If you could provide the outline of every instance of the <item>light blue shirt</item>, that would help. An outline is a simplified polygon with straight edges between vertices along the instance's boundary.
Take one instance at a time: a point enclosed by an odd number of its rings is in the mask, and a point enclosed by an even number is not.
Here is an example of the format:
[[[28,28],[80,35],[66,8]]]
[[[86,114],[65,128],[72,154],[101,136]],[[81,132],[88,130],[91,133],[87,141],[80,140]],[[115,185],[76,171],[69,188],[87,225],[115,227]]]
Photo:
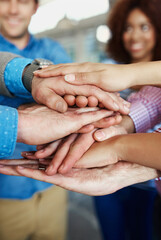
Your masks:
[[[28,44],[25,48],[21,50],[0,35],[0,51],[6,51],[14,53],[23,56],[29,59],[16,58],[9,62],[5,70],[4,75],[5,83],[9,91],[13,94],[13,98],[8,97],[0,95],[0,123],[3,125],[0,128],[0,147],[1,151],[0,158],[21,158],[21,151],[31,151],[35,150],[35,146],[31,146],[20,143],[16,143],[17,135],[18,114],[16,108],[21,104],[29,102],[33,102],[31,95],[24,87],[22,83],[22,73],[25,66],[31,63],[32,59],[39,58],[43,58],[51,60],[54,64],[65,63],[70,62],[70,59],[64,50],[59,43],[48,38],[36,39],[32,36],[31,36]],[[51,184],[24,177],[11,176],[0,174],[0,180],[1,184],[0,191],[0,198],[13,199],[26,199],[32,197],[36,192],[45,190],[53,184]]]

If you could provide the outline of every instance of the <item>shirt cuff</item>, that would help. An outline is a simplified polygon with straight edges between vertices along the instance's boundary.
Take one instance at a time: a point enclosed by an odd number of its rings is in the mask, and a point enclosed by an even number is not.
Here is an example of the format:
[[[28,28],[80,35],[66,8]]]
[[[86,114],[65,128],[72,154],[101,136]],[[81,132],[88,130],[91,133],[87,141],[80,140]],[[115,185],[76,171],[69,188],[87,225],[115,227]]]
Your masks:
[[[14,58],[14,59],[10,61],[7,65],[5,69],[4,76],[6,86],[11,93],[15,96],[19,97],[23,97],[24,99],[24,96],[28,98],[31,97],[31,92],[30,94],[24,86],[22,80],[22,75],[25,67],[33,61],[32,59],[20,58]]]
[[[146,107],[140,102],[133,102],[135,103],[131,103],[130,111],[129,115],[132,119],[134,123],[135,127],[136,133],[140,133],[145,132],[149,129],[151,128],[151,120],[150,120],[148,111]]]
[[[8,157],[12,155],[14,151],[16,143],[17,138],[18,120],[18,114],[17,109],[6,106],[0,106],[0,140],[1,138],[0,145],[0,159],[3,159]]]

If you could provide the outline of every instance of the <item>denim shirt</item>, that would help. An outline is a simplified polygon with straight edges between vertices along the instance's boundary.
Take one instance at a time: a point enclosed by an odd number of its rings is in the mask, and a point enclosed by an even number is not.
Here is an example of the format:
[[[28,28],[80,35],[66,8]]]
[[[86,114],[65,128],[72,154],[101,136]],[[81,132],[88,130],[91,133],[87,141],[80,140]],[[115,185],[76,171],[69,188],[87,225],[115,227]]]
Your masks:
[[[24,103],[32,102],[34,101],[30,94],[24,87],[22,83],[22,73],[25,66],[30,63],[33,59],[38,58],[44,58],[50,60],[55,64],[64,63],[70,62],[70,59],[65,51],[60,44],[52,40],[47,38],[37,39],[31,35],[27,46],[23,49],[19,49],[13,44],[8,41],[0,34],[0,51],[6,51],[11,52],[24,57],[28,59],[16,58],[10,61],[6,67],[4,74],[5,83],[9,91],[13,94],[13,98],[8,97],[0,95],[0,124],[3,126],[0,126],[0,139],[1,137],[0,145],[0,149],[2,149],[0,157],[1,159],[6,158],[21,158],[21,151],[31,151],[35,150],[35,146],[32,146],[21,143],[16,143],[17,134],[18,114],[16,108],[20,105]],[[0,191],[0,198],[9,199],[26,199],[32,197],[36,192],[45,190],[53,184],[51,184],[24,177],[10,176],[0,174],[0,180],[1,184]],[[8,121],[8,129],[6,129],[6,121]],[[1,130],[5,129],[4,131]]]

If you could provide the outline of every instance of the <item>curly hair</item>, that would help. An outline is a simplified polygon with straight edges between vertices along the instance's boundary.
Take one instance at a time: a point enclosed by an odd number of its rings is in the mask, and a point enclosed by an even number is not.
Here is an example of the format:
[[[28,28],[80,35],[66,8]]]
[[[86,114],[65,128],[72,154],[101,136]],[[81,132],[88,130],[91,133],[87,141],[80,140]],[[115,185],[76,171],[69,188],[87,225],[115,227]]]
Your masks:
[[[107,23],[111,31],[112,35],[111,39],[110,39],[106,48],[106,51],[110,57],[117,61],[121,63],[130,63],[130,56],[129,54],[124,47],[123,41],[122,38],[125,27],[126,21],[129,14],[133,9],[137,8],[141,10],[150,20],[155,29],[156,33],[156,44],[154,50],[153,58],[152,61],[161,60],[161,4],[160,0],[118,0],[114,6],[109,14],[109,17]]]

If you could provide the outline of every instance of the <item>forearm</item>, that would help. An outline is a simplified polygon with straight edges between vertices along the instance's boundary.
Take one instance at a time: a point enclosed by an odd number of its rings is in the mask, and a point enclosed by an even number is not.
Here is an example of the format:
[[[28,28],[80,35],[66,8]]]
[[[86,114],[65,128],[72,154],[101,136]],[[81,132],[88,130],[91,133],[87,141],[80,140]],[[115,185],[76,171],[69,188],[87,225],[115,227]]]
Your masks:
[[[18,113],[16,109],[6,106],[0,106],[0,140],[1,138],[0,145],[0,158],[6,158],[12,155],[15,147],[17,136],[18,117]]]
[[[161,170],[161,149],[160,145],[161,141],[161,134],[159,133],[143,133],[141,134],[135,134],[121,135],[116,137],[114,142],[119,159],[124,160],[142,165],[160,170]]]
[[[130,84],[130,87],[136,86],[151,85],[159,87],[161,87],[161,70],[160,72],[161,65],[161,61],[154,61],[156,62],[152,62],[140,63],[132,64],[128,65],[128,67],[131,72],[132,80],[128,85]],[[130,75],[130,72],[129,73]]]
[[[5,95],[9,97],[12,97],[12,95],[8,90],[5,84],[4,75],[5,69],[7,65],[10,61],[16,57],[18,56],[7,52],[0,52],[0,60],[1,58],[0,63],[0,94]]]
[[[133,121],[131,117],[129,116],[123,116],[121,123],[119,125],[124,128],[127,132],[128,133],[134,133],[135,131],[135,126]]]

